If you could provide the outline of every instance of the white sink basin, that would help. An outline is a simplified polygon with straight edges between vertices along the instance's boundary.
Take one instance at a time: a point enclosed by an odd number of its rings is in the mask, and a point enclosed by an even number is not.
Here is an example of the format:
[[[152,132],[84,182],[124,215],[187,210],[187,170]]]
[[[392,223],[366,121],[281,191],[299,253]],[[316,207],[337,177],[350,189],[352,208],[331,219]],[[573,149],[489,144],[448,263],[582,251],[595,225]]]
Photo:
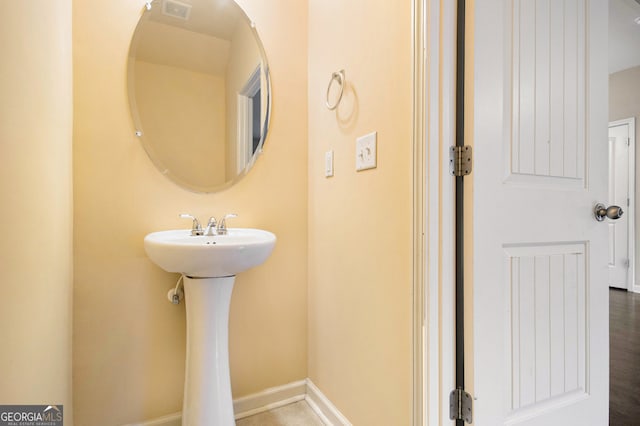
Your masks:
[[[263,230],[247,228],[229,228],[227,235],[203,236],[190,236],[190,230],[172,230],[150,233],[145,237],[144,242],[145,251],[151,260],[166,271],[180,273],[192,277],[208,277],[206,278],[233,276],[263,263],[270,255],[275,245],[276,237],[273,233]]]

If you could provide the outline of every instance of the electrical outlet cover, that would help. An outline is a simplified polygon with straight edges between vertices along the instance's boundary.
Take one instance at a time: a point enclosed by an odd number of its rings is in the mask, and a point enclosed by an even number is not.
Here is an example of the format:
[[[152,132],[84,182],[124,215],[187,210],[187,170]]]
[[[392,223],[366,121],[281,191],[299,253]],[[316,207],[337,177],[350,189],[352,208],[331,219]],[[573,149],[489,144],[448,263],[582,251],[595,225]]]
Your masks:
[[[356,139],[356,170],[359,171],[375,168],[377,167],[377,132],[373,132]]]

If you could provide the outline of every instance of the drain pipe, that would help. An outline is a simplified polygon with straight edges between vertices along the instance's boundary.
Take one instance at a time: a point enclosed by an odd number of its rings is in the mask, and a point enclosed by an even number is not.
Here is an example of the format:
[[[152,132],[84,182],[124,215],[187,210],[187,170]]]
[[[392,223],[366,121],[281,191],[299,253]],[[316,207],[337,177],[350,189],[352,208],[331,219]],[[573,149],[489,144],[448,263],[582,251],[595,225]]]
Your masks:
[[[178,305],[184,298],[183,284],[184,278],[184,274],[181,274],[176,284],[175,288],[170,289],[168,292],[167,297],[170,302],[175,305]]]

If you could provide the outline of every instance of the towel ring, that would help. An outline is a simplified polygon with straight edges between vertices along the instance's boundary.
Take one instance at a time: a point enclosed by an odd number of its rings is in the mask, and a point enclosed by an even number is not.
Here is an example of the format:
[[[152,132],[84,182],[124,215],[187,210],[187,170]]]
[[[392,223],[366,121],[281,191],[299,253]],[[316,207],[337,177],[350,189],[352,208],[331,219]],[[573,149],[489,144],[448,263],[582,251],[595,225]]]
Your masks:
[[[330,110],[335,110],[341,101],[343,95],[345,82],[345,74],[344,70],[340,70],[332,73],[331,79],[327,88],[326,97],[326,107]],[[340,87],[338,98],[336,102],[332,105],[329,100],[330,91],[334,81],[337,81]]]

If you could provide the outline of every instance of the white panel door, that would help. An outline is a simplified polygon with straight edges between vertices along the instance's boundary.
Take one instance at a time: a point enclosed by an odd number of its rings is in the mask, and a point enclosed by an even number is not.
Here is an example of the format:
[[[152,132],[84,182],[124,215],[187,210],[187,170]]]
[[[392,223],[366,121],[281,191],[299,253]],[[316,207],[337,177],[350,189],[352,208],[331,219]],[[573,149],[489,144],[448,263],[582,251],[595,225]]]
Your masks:
[[[602,0],[475,0],[474,8],[473,142],[474,146],[473,195],[473,358],[474,425],[480,426],[515,425],[537,426],[608,425],[608,291],[607,222],[596,222],[592,211],[597,202],[607,203],[607,131],[607,2]]]
[[[609,163],[608,167],[609,173],[609,184],[607,205],[620,205],[627,214],[614,221],[608,221],[609,241],[609,253],[608,257],[609,267],[609,275],[608,280],[609,286],[622,289],[628,289],[630,260],[629,249],[629,191],[630,127],[627,123],[609,125]]]

